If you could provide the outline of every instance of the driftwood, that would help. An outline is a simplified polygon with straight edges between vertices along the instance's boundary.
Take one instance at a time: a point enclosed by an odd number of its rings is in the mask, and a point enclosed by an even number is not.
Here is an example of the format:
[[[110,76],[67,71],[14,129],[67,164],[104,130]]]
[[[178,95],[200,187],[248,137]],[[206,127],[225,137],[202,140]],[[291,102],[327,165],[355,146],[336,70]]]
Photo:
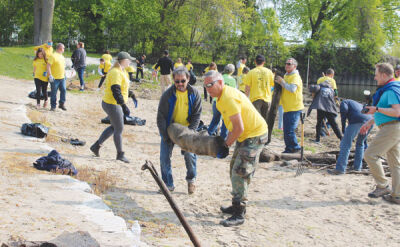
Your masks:
[[[260,155],[260,162],[267,162],[283,160],[301,160],[300,153],[276,153],[266,148],[264,148]],[[311,161],[313,163],[322,163],[331,164],[336,163],[336,156],[332,154],[320,153],[316,154],[304,154],[304,158],[307,160]]]
[[[278,76],[283,77],[283,73],[279,72],[277,69],[273,69],[274,75],[275,73],[274,82],[274,89],[270,108],[268,112],[267,118],[268,132],[268,137],[267,144],[269,144],[271,140],[272,132],[274,125],[277,113],[282,92],[282,88],[280,84],[276,82]]]
[[[205,155],[213,157],[216,157],[219,149],[224,146],[224,140],[221,136],[216,136],[202,135],[201,132],[196,132],[192,130],[185,126],[175,123],[173,123],[168,126],[167,130],[169,138],[183,150],[200,155]]]

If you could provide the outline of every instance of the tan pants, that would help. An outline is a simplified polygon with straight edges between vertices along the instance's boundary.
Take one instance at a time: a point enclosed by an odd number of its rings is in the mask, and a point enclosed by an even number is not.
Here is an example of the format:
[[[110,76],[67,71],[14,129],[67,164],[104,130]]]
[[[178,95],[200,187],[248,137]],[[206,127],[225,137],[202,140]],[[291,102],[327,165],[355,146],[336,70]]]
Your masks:
[[[160,78],[161,94],[163,94],[167,88],[171,85],[171,75],[169,74],[167,75],[161,75]]]
[[[370,171],[376,182],[379,188],[383,188],[389,185],[389,182],[385,175],[381,160],[380,160],[379,156],[387,155],[387,161],[390,168],[392,180],[392,196],[400,197],[400,122],[396,122],[398,123],[389,124],[381,127],[379,131],[375,137],[372,141],[365,153],[364,158],[368,164]]]

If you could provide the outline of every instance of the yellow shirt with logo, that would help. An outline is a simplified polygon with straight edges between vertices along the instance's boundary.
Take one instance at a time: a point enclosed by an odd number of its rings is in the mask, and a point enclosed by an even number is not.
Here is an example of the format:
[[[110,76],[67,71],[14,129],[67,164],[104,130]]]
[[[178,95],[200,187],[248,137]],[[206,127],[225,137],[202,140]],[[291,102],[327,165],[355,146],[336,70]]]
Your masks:
[[[111,86],[116,85],[120,85],[121,89],[121,93],[123,97],[125,103],[127,103],[128,99],[129,86],[129,82],[128,75],[126,71],[121,69],[118,67],[113,67],[108,73],[105,82],[105,93],[103,97],[103,101],[106,103],[110,104],[117,105],[117,103],[113,95],[111,88]]]
[[[184,66],[183,63],[175,63],[174,66],[175,69],[181,66]]]
[[[297,88],[295,92],[291,92],[285,89],[283,89],[280,101],[280,104],[283,106],[284,112],[299,111],[303,109],[304,107],[303,103],[302,84],[302,80],[299,74],[295,72],[295,73],[289,75],[285,74],[284,79],[285,82],[289,84],[296,84]]]
[[[243,68],[247,67],[246,66],[245,64],[241,63],[240,64],[240,65],[238,69],[237,76],[241,76],[242,74]]]
[[[135,70],[133,66],[127,66],[129,67],[125,68],[125,71],[129,73],[135,73]]]
[[[101,58],[103,58],[106,63],[107,60],[110,64],[112,60],[112,56],[109,54],[103,54]]]
[[[225,85],[221,95],[217,101],[216,106],[218,110],[221,114],[223,118],[225,124],[228,130],[232,132],[233,126],[230,117],[235,115],[239,113],[243,121],[244,129],[243,133],[239,136],[238,141],[242,143],[245,139],[263,135],[268,132],[268,128],[266,123],[264,119],[258,112],[250,101],[245,94],[234,88]]]
[[[186,64],[186,67],[188,71],[193,70],[193,65],[191,64]]]
[[[33,61],[33,66],[35,67],[35,71],[34,78],[40,79],[42,81],[47,82],[48,80],[47,73],[45,77],[43,73],[47,71],[47,64],[43,58],[39,58]]]
[[[112,66],[112,64],[110,62],[106,61],[104,63],[99,65],[99,68],[105,71],[104,72],[104,73],[108,73],[108,72]]]
[[[319,84],[325,81],[329,81],[329,82],[331,85],[333,89],[337,89],[336,82],[333,78],[326,76],[322,77],[320,77],[317,82],[317,84]]]
[[[48,59],[48,64],[52,65],[51,66],[51,74],[54,78],[55,79],[64,79],[65,77],[65,59],[63,55],[57,52],[54,52]]]
[[[188,91],[182,92],[178,90],[176,90],[176,96],[177,98],[172,118],[174,123],[178,123],[185,126],[189,126],[189,122],[187,120],[188,116],[189,104],[188,95]]]
[[[53,53],[53,48],[52,46],[48,47],[46,42],[45,44],[43,44],[39,46],[34,47],[35,52],[36,51],[40,48],[43,48],[46,54],[46,57],[49,58]]]
[[[245,81],[244,80],[245,85],[249,86],[250,88],[250,93],[249,97],[251,101],[252,102],[253,102],[260,99],[264,100],[266,102],[271,102],[272,98],[271,88],[274,84],[273,79],[274,81],[274,76],[271,70],[262,66],[257,66],[257,67],[253,69],[249,72]]]

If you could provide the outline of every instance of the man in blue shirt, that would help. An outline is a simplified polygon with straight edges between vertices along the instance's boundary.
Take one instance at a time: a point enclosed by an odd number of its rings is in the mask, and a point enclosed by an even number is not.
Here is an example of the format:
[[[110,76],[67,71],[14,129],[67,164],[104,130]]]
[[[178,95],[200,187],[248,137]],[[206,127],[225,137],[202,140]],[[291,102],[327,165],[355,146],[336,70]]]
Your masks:
[[[336,165],[336,169],[328,170],[328,173],[335,175],[345,174],[351,147],[352,143],[356,136],[357,136],[355,156],[353,167],[354,171],[360,171],[362,167],[362,163],[367,136],[369,132],[372,128],[370,128],[367,134],[360,134],[360,129],[364,123],[372,119],[372,116],[361,113],[363,105],[353,100],[348,99],[341,102],[340,107],[340,111],[342,126],[342,131],[344,134],[340,144],[340,150]],[[345,126],[348,119],[349,124],[347,127]]]
[[[377,82],[378,88],[376,92],[373,96],[373,106],[367,106],[368,111],[367,114],[374,114],[374,117],[362,126],[360,132],[365,135],[374,123],[379,127],[379,131],[366,151],[364,157],[377,184],[375,190],[367,195],[373,198],[383,197],[386,200],[393,203],[400,204],[400,82],[393,78],[394,71],[392,65],[387,63],[380,63],[376,65],[375,78]],[[386,153],[388,164],[390,168],[392,180],[392,191],[389,187],[389,182],[385,175],[380,157]]]

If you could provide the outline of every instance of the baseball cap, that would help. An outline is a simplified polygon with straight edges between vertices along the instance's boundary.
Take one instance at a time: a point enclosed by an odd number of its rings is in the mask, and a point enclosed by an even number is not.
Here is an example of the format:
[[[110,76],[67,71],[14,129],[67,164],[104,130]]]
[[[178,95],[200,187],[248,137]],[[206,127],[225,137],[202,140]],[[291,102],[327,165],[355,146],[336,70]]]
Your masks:
[[[117,60],[121,60],[126,59],[133,60],[135,59],[131,57],[129,53],[122,51],[118,53],[117,56]]]

